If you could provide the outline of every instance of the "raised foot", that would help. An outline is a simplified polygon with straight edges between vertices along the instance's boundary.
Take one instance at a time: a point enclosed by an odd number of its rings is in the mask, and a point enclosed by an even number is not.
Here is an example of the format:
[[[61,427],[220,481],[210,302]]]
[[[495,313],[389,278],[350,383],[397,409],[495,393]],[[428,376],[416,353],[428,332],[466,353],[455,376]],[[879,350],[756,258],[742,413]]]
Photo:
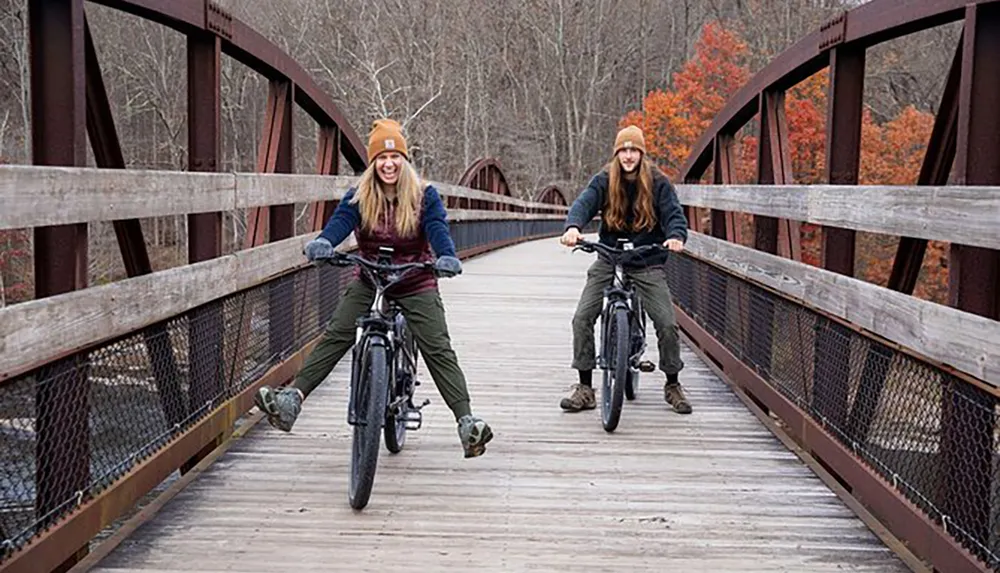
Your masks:
[[[493,437],[493,433],[489,425],[483,420],[477,416],[467,415],[461,417],[458,422],[458,432],[464,451],[465,458],[477,457],[485,453],[486,449],[486,444],[491,441]]]
[[[255,405],[266,415],[270,425],[282,431],[289,432],[294,424],[300,412],[303,398],[301,393],[298,389],[290,387],[281,388],[276,391],[268,386],[262,386],[254,396]]]

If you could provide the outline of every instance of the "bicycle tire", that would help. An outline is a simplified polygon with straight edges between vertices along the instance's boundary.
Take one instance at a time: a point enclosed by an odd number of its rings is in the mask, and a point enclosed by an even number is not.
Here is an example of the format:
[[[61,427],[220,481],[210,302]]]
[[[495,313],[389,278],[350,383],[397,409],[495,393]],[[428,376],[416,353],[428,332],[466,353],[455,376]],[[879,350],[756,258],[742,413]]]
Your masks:
[[[401,409],[399,416],[387,413],[384,429],[384,437],[387,450],[393,454],[399,453],[405,446],[407,427],[407,410],[410,405],[409,398]],[[396,374],[395,387],[391,395],[392,401],[406,394],[406,383],[405,374],[415,379],[417,371],[407,372],[408,366],[404,364],[403,368],[395,367]],[[418,358],[418,351],[410,338],[400,338],[399,346],[406,345],[413,358],[414,365]],[[396,353],[396,361],[403,359],[403,348],[399,348]],[[404,333],[406,327],[404,322]]]
[[[637,395],[639,373],[631,370],[628,373],[624,391],[625,398],[629,401],[634,401]]]
[[[613,345],[613,353],[604,372],[602,390],[602,423],[606,432],[613,432],[619,424],[624,395],[624,389],[629,367],[628,363],[630,340],[629,334],[628,313],[627,308],[619,307],[614,312],[607,343]]]
[[[351,507],[357,510],[363,509],[369,502],[377,466],[378,454],[380,446],[381,428],[385,415],[387,391],[387,375],[386,350],[383,346],[367,342],[362,357],[362,368],[358,371],[363,378],[359,388],[366,393],[359,402],[360,406],[365,409],[364,416],[365,423],[353,425],[351,468],[349,480],[349,500]]]

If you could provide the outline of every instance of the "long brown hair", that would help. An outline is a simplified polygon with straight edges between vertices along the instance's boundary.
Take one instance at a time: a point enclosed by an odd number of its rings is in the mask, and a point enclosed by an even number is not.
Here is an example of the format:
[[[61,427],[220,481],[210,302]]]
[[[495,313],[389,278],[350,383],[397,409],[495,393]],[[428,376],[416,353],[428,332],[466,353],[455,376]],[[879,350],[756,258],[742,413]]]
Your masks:
[[[638,174],[636,183],[637,191],[633,207],[635,213],[632,224],[630,229],[625,229],[627,201],[624,170],[616,154],[611,159],[607,166],[609,177],[608,190],[604,210],[604,218],[610,230],[617,231],[645,231],[653,229],[656,223],[654,212],[653,199],[654,171],[659,169],[643,155],[637,168]]]
[[[397,205],[394,224],[398,235],[402,237],[409,237],[417,232],[420,219],[420,211],[423,198],[423,183],[411,164],[404,158],[402,162],[396,186]],[[358,204],[364,230],[371,230],[379,226],[387,213],[387,200],[375,170],[376,161],[372,161],[360,178],[352,203]]]

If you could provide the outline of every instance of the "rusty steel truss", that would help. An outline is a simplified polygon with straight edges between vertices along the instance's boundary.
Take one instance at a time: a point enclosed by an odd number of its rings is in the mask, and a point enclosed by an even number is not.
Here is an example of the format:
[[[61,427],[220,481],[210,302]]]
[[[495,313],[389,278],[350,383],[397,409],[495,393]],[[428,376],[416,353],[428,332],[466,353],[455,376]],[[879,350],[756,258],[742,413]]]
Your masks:
[[[0,571],[63,571],[86,554],[89,540],[175,470],[188,471],[230,434],[234,421],[251,407],[251,391],[264,382],[279,383],[288,379],[301,362],[306,346],[277,365],[252,386],[230,398],[189,427],[184,425],[181,367],[167,344],[166,325],[152,325],[137,335],[143,339],[166,421],[185,429],[165,447],[135,467],[96,498],[86,499],[77,494],[88,491],[90,448],[87,418],[92,406],[87,389],[89,368],[86,351],[51,358],[34,372],[36,424],[35,514],[43,517],[48,530],[36,535],[24,549],[4,547],[0,551]],[[293,172],[294,106],[298,105],[315,121],[318,134],[316,173],[334,176],[342,171],[341,156],[356,174],[366,167],[366,146],[339,109],[307,72],[282,50],[210,0],[92,0],[97,3],[167,26],[186,36],[187,71],[188,171],[218,172],[221,161],[220,59],[225,53],[268,79],[269,91],[255,169],[263,174]],[[88,137],[98,168],[125,169],[126,165],[83,0],[28,0],[29,18],[32,163],[49,166],[86,166]],[[42,299],[87,287],[88,229],[87,223],[34,228],[35,299]],[[208,305],[194,310],[187,320],[189,402],[209,405],[226,394],[221,385],[224,356],[221,342],[225,328],[221,305]],[[545,225],[521,224],[513,234],[501,219],[462,227],[463,258],[547,232]],[[244,249],[294,236],[294,204],[250,208]],[[222,212],[188,214],[188,263],[206,261],[222,255]],[[128,277],[154,272],[138,218],[112,221]],[[293,346],[293,330],[276,317],[289,316],[293,294],[287,284],[276,283],[269,292],[269,344],[276,353]],[[471,166],[461,184],[501,195],[512,195],[497,161],[485,158]],[[448,195],[449,206],[470,209],[555,213],[547,208]],[[338,203],[331,200],[310,205],[310,229],[319,231]],[[324,274],[320,286],[333,293],[338,287]],[[491,225],[498,229],[491,235],[475,235]],[[67,510],[67,499],[77,499]]]
[[[951,64],[917,185],[946,185],[953,170],[953,185],[1000,185],[1000,68],[1000,2],[967,0],[876,0],[842,13],[776,57],[733,96],[696,143],[681,172],[684,182],[700,182],[711,166],[713,184],[734,183],[734,136],[753,119],[759,116],[760,142],[756,168],[759,185],[782,185],[793,181],[784,101],[787,89],[825,68],[829,69],[826,164],[827,182],[840,185],[858,185],[866,49],[892,39],[956,21],[965,25]],[[864,491],[868,504],[879,508],[882,519],[922,557],[941,570],[977,570],[984,565],[968,548],[956,545],[948,521],[973,524],[968,534],[978,539],[990,539],[991,463],[995,456],[990,421],[976,415],[973,401],[952,400],[950,391],[942,393],[942,449],[948,448],[940,494],[947,516],[913,520],[913,508],[895,499],[892,488],[875,487],[861,458],[814,445],[824,424],[800,413],[754,372],[727,368],[728,375],[774,412],[797,412],[786,420],[794,437],[814,448],[816,456],[835,467],[847,483]],[[960,310],[1000,320],[1000,251],[953,243],[950,252],[949,303]],[[752,243],[757,250],[801,260],[799,222],[755,215]],[[845,420],[850,390],[846,371],[816,364],[814,382],[825,420]],[[822,228],[821,258],[824,269],[851,276],[855,269],[855,230],[827,226]],[[928,241],[901,236],[887,288],[913,294]],[[842,331],[847,326],[835,325],[816,336],[816,355],[846,365],[850,351]],[[711,210],[710,233],[719,239],[740,242],[736,213]],[[718,342],[686,314],[679,319],[701,348],[719,348]],[[885,383],[874,375],[859,392],[871,392],[877,404]],[[715,306],[723,307],[727,295],[724,286],[709,290]],[[685,207],[694,230],[705,231],[694,207]],[[753,308],[750,313],[769,321],[769,308]]]

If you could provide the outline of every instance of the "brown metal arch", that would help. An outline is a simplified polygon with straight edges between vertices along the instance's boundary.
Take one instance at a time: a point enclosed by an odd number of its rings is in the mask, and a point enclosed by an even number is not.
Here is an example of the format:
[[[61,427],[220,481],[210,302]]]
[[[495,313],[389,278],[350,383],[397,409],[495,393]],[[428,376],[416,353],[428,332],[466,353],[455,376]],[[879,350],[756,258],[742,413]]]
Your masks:
[[[183,33],[202,32],[219,36],[223,52],[271,80],[288,79],[294,86],[294,100],[321,126],[336,125],[340,134],[340,150],[355,171],[363,170],[367,164],[366,147],[344,115],[328,96],[299,64],[279,48],[242,21],[228,16],[207,0],[88,0],[162,24]]]
[[[481,158],[474,162],[466,171],[460,179],[459,185],[503,195],[512,196],[498,159],[492,158]]]
[[[808,35],[780,54],[732,97],[695,144],[681,171],[683,179],[688,181],[701,179],[713,158],[715,137],[721,134],[734,134],[758,113],[761,93],[786,90],[829,65],[831,49],[848,44],[860,49],[926,29],[964,19],[966,4],[988,4],[991,0],[875,0],[849,11]]]
[[[555,185],[549,185],[538,192],[536,196],[536,202],[557,205],[568,206],[569,202],[566,194],[562,189]]]

